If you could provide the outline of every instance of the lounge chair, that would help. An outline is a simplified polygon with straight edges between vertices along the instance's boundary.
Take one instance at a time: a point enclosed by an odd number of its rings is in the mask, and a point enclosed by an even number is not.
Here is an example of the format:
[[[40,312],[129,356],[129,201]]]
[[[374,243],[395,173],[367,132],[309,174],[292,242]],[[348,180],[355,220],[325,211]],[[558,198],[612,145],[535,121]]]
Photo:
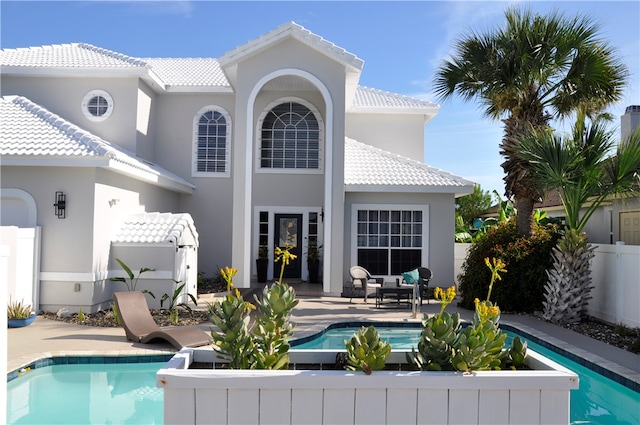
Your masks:
[[[117,292],[112,295],[118,310],[122,325],[125,330],[127,339],[136,342],[147,344],[154,340],[163,340],[168,342],[178,349],[185,347],[193,347],[211,344],[211,337],[204,331],[194,326],[180,326],[165,328],[160,328],[154,320],[149,310],[147,302],[143,293],[139,291],[130,291],[128,292]]]
[[[369,289],[370,288],[378,288],[382,287],[383,283],[383,278],[373,278],[370,274],[365,268],[358,266],[353,266],[350,270],[351,281],[352,287],[350,303],[357,288],[358,289],[364,289],[364,301],[366,305]]]

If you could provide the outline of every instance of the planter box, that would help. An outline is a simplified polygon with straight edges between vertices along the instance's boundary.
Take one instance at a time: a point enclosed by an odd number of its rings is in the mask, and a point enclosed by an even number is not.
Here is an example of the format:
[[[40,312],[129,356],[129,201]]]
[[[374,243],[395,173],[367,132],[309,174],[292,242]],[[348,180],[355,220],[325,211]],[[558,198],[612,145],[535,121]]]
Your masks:
[[[211,363],[217,361],[212,348],[180,350],[157,374],[157,386],[164,389],[164,418],[165,424],[368,424],[382,423],[409,424],[468,424],[473,423],[502,424],[521,423],[552,424],[569,423],[569,391],[578,387],[578,375],[529,349],[527,364],[533,370],[513,371],[483,371],[466,374],[454,372],[378,371],[368,376],[362,373],[339,370],[290,370],[280,371],[212,369],[189,369],[191,363]],[[336,352],[332,350],[318,351],[291,350],[290,355],[292,365],[317,363],[334,364]],[[405,361],[405,352],[392,352],[387,363],[401,363]]]

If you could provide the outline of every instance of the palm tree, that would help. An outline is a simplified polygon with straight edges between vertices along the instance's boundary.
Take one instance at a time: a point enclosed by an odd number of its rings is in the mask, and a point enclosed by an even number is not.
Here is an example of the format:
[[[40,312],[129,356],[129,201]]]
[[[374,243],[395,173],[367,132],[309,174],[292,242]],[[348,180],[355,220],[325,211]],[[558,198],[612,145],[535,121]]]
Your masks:
[[[584,110],[591,116],[620,98],[628,73],[627,67],[615,56],[615,51],[598,37],[599,26],[585,17],[568,18],[557,12],[544,16],[534,15],[529,11],[510,8],[505,11],[506,26],[483,34],[471,33],[456,42],[456,53],[439,68],[434,81],[436,95],[443,100],[457,94],[466,100],[476,99],[484,106],[484,114],[494,119],[502,119],[505,125],[500,154],[506,159],[501,166],[505,173],[505,194],[507,198],[515,197],[518,232],[525,237],[531,235],[531,220],[534,202],[541,196],[531,183],[530,174],[526,164],[517,159],[519,147],[515,137],[529,127],[547,128],[552,119],[568,117],[577,110]]]
[[[606,199],[613,196],[632,196],[640,194],[640,127],[627,138],[619,143],[614,156],[609,156],[615,146],[613,131],[607,131],[603,120],[599,119],[586,126],[584,114],[579,114],[572,134],[563,138],[549,131],[533,130],[520,138],[519,160],[529,163],[533,183],[540,191],[558,190],[566,215],[566,229],[553,252],[553,267],[548,273],[549,280],[546,285],[543,318],[556,323],[571,323],[579,321],[585,316],[592,286],[590,264],[593,254],[593,248],[588,242],[586,234],[582,232],[588,220]]]

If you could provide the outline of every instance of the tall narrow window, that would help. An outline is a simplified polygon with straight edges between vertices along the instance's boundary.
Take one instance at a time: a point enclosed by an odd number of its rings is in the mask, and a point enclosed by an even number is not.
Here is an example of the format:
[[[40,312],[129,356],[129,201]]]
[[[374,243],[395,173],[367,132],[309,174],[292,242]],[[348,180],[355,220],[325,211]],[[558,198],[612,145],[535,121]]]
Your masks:
[[[197,115],[195,124],[196,130],[195,135],[193,176],[229,176],[230,155],[229,154],[229,144],[230,126],[228,114],[222,110],[212,109],[206,109]]]
[[[261,143],[259,163],[262,169],[320,169],[321,129],[316,115],[306,106],[296,102],[286,102],[273,107],[264,117],[261,128]]]

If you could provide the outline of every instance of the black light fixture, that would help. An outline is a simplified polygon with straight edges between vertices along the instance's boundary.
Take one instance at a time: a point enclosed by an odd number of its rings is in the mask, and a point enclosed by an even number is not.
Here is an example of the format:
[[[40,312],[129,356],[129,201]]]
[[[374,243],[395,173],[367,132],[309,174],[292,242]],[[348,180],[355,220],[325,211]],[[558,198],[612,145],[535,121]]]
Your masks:
[[[61,191],[57,191],[55,194],[54,212],[58,219],[63,219],[67,216],[65,214],[66,208],[66,195]]]
[[[321,207],[321,211],[320,216],[323,223],[324,223],[324,207]]]

